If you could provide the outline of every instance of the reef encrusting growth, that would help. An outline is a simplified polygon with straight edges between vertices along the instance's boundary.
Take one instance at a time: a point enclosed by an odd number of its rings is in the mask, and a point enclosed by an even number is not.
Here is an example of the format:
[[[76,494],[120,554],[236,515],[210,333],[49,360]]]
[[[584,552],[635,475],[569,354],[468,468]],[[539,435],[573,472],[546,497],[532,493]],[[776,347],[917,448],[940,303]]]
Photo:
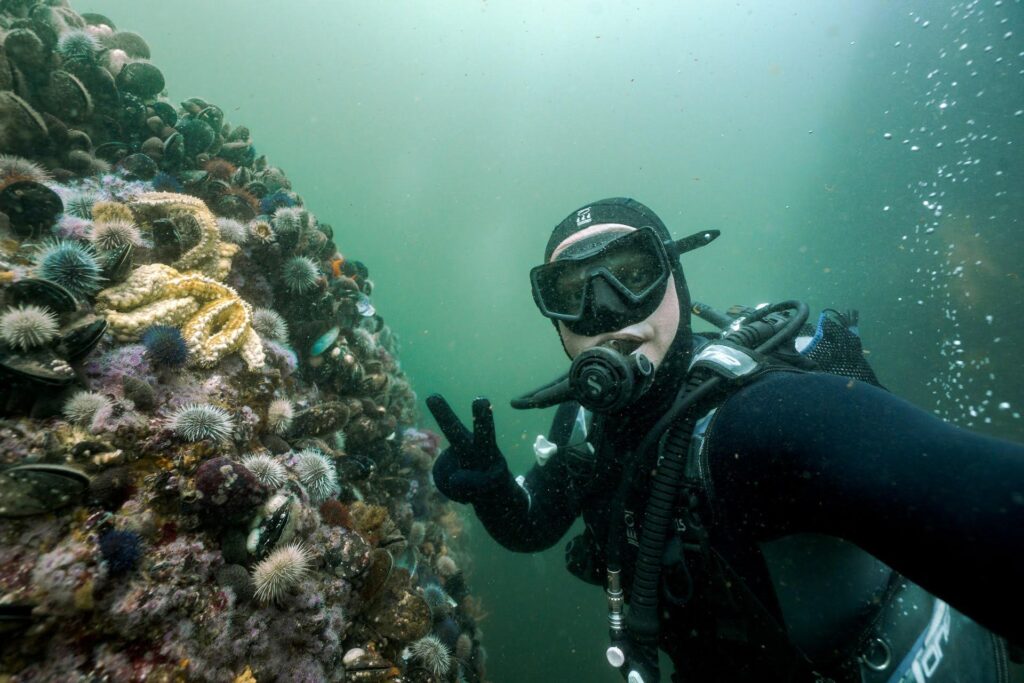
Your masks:
[[[285,175],[257,153],[248,128],[227,124],[222,109],[197,97],[172,106],[144,39],[98,14],[78,14],[60,0],[22,0],[0,4],[0,378],[4,389],[0,407],[0,673],[3,680],[416,681],[484,681],[479,604],[468,591],[458,547],[460,517],[433,489],[429,474],[439,439],[418,427],[414,394],[398,365],[395,339],[371,302],[372,284],[366,266],[339,253],[333,229],[310,212]]]

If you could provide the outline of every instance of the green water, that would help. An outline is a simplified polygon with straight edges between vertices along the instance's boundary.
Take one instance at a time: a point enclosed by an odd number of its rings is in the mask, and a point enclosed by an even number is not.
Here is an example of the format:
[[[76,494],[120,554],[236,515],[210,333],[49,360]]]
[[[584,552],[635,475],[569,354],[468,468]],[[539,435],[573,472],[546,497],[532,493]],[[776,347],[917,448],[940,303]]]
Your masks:
[[[1019,346],[1024,328],[1020,230],[1024,92],[1024,14],[1018,2],[643,2],[292,2],[91,0],[75,9],[101,12],[147,39],[177,101],[196,94],[222,105],[230,122],[249,125],[260,152],[285,169],[312,211],[333,225],[341,251],[369,265],[377,307],[401,338],[402,363],[421,397],[440,391],[465,415],[473,395],[484,394],[494,400],[500,441],[515,472],[531,465],[530,443],[550,416],[511,412],[508,399],[564,370],[566,361],[550,324],[535,312],[526,273],[538,261],[551,226],[578,206],[602,196],[632,195],[657,211],[677,237],[712,226],[724,234],[712,247],[684,260],[693,296],[716,306],[790,298],[862,311],[861,328],[881,380],[903,396],[977,430],[1022,440]],[[533,557],[506,552],[474,523],[467,526],[476,558],[470,582],[491,615],[482,623],[493,681],[617,681],[603,661],[605,638],[602,594],[573,580],[562,568],[561,545]]]

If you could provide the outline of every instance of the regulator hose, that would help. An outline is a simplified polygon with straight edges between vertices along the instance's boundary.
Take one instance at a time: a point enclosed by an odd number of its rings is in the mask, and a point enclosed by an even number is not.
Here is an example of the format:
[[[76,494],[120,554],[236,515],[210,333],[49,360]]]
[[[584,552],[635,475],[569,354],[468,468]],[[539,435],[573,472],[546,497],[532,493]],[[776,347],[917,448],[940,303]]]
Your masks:
[[[657,467],[651,479],[649,496],[643,522],[631,591],[630,606],[625,618],[627,633],[641,651],[654,652],[654,661],[643,662],[650,673],[657,677],[656,649],[659,631],[658,597],[663,554],[673,520],[676,503],[685,473],[686,459],[697,415],[689,415],[678,424],[674,424],[678,417],[717,388],[724,379],[716,374],[688,392],[685,386],[673,406],[647,435],[635,455],[636,461],[646,462],[646,450],[668,429]],[[805,303],[789,300],[760,309],[743,320],[730,332],[724,335],[725,340],[740,343],[754,341],[768,331],[774,332],[754,349],[761,354],[768,353],[794,336],[807,319],[810,311]],[[771,314],[793,309],[797,311],[779,327],[763,323],[752,329],[748,325],[759,322]],[[620,560],[618,549],[609,545],[609,559]],[[612,513],[622,517],[621,509]]]

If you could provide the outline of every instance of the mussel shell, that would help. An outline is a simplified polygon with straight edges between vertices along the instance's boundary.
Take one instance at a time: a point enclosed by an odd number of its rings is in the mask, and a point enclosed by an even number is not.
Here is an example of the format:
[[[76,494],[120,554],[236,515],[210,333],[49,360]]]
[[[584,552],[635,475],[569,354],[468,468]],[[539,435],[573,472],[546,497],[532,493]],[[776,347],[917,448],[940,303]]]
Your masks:
[[[139,179],[146,180],[153,178],[159,169],[156,162],[152,158],[145,154],[141,153],[136,153],[128,156],[121,161],[119,165],[132,176]]]
[[[128,155],[129,149],[128,144],[118,141],[112,141],[99,145],[94,151],[95,156],[110,163],[116,163]]]
[[[9,285],[7,291],[14,304],[31,303],[45,306],[57,313],[69,313],[75,311],[77,307],[76,299],[69,291],[56,283],[42,278],[25,278]]]
[[[105,318],[87,319],[75,325],[62,336],[61,345],[69,362],[75,362],[88,355],[100,341],[107,330],[108,324]]]
[[[50,386],[65,386],[73,382],[75,378],[74,372],[65,360],[58,357],[49,349],[42,349],[28,354],[23,354],[0,351],[0,376],[5,374],[15,378],[29,381],[35,384]]]
[[[291,495],[287,500],[276,508],[273,512],[262,520],[258,526],[258,540],[256,546],[253,550],[252,557],[256,562],[266,557],[279,542],[290,521],[295,500]]]
[[[107,16],[93,12],[85,12],[80,15],[87,25],[93,26],[106,25],[110,27],[111,29],[116,31],[116,25]]]
[[[159,94],[165,87],[165,80],[161,71],[154,65],[148,62],[140,61],[127,63],[118,74],[115,81],[119,90],[128,92],[144,99],[152,98]]]
[[[310,355],[314,357],[319,356],[332,346],[339,336],[341,329],[339,326],[334,326],[325,333],[319,336],[310,347]]]
[[[339,474],[339,478],[345,481],[359,481],[367,479],[373,474],[376,469],[376,465],[372,459],[366,456],[357,454],[347,454],[335,460]]]
[[[169,136],[164,142],[164,150],[162,162],[162,166],[167,169],[177,169],[185,159],[185,140],[183,134],[176,132]]]
[[[167,102],[163,101],[156,101],[150,105],[153,110],[155,115],[159,117],[167,126],[173,126],[177,123],[178,117],[177,113],[174,107]]]
[[[56,70],[51,72],[48,84],[41,92],[41,100],[46,110],[58,116],[64,120],[73,122],[82,121],[90,117],[93,111],[93,105],[92,98],[82,81],[74,75],[66,71]]]
[[[42,184],[31,180],[22,180],[10,184],[0,191],[0,210],[8,216],[12,228],[21,236],[29,236],[47,231],[52,227],[64,209],[61,199],[54,191]]]
[[[157,219],[152,222],[152,231],[154,246],[154,257],[163,262],[177,260],[185,250],[182,244],[178,230],[173,221],[169,219]]]
[[[370,565],[363,579],[363,584],[360,594],[365,601],[369,602],[381,592],[391,575],[395,564],[392,554],[385,549],[377,548],[371,552]]]
[[[103,275],[105,279],[111,282],[119,282],[125,279],[130,272],[133,266],[133,260],[134,246],[129,243],[122,245],[107,253],[104,261],[103,270]]]
[[[61,465],[39,464],[29,464],[14,467],[0,472],[0,517],[22,517],[42,514],[74,503],[81,499],[87,491],[90,481],[89,477],[77,469]]]

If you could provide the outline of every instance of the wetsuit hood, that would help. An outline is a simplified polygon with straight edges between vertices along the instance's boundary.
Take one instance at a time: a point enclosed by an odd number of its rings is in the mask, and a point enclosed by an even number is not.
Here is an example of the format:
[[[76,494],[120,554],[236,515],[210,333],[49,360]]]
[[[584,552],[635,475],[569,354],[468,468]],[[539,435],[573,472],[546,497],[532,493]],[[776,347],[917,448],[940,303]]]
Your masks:
[[[672,342],[656,373],[653,386],[642,398],[625,411],[641,430],[648,417],[653,423],[671,403],[689,364],[692,342],[690,315],[691,301],[684,273],[678,258],[672,257],[669,261],[679,305],[679,322]],[[663,242],[670,242],[672,237],[662,220],[647,206],[631,198],[616,197],[598,200],[580,207],[555,226],[545,247],[544,262],[548,262],[558,245],[572,235],[593,225],[615,223],[637,228],[651,227]]]

